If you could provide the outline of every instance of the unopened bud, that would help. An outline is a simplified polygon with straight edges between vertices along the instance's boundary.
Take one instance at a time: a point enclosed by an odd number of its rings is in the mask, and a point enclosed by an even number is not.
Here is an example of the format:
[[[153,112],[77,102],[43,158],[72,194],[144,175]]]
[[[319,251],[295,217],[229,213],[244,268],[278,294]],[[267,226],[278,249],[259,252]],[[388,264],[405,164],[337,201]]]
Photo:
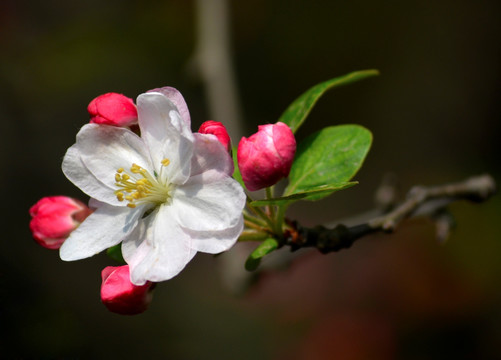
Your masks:
[[[258,127],[258,132],[247,138],[243,137],[238,145],[237,158],[239,167],[244,183],[248,190],[254,191],[274,185],[281,179],[288,176],[291,168],[295,153],[296,147],[296,142],[292,131],[286,124],[279,122],[275,124],[262,125]]]
[[[226,148],[228,152],[231,152],[231,140],[224,125],[220,122],[210,120],[205,122],[200,126],[199,133],[206,134],[211,134],[215,135],[221,144]]]
[[[63,243],[73,230],[75,230],[92,211],[86,205],[79,201],[65,196],[53,196],[49,197],[44,197],[31,207],[29,211],[32,218],[30,222],[30,226],[34,239],[42,246],[49,249],[59,249]]]
[[[97,97],[90,102],[87,109],[91,117],[90,123],[92,123],[116,126],[121,127],[126,127],[137,124],[138,118],[137,109],[132,99],[129,98],[121,94],[115,93],[107,93]]]
[[[155,284],[148,281],[144,285],[138,286],[131,283],[129,265],[115,267],[111,266],[106,267],[102,271],[101,300],[108,310],[112,312],[124,315],[134,315],[144,312],[147,308],[152,298],[152,291]]]

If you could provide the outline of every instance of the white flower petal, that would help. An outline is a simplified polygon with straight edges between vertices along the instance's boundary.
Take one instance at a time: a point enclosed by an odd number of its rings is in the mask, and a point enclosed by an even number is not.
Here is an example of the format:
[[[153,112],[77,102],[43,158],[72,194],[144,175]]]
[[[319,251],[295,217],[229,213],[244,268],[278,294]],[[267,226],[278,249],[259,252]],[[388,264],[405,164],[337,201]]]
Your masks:
[[[62,260],[69,261],[78,260],[92,256],[108,248],[117,244],[130,234],[137,224],[138,220],[144,211],[144,208],[140,207],[133,209],[125,207],[117,207],[106,204],[103,204],[90,215],[66,240],[60,248],[60,256]]]
[[[122,168],[128,171],[133,163],[134,163],[150,171],[152,170],[149,151],[142,139],[128,129],[111,126],[92,124],[88,124],[81,129],[77,136],[77,145],[82,160],[85,166],[102,182],[111,188],[118,189],[115,185],[115,175],[118,169]]]
[[[142,256],[138,253],[136,253],[137,250],[146,237],[146,232],[157,213],[157,211],[152,211],[154,212],[145,217],[139,220],[137,225],[127,238],[123,240],[121,248],[123,258],[129,265],[131,261],[141,262],[140,261],[144,256]]]
[[[102,206],[107,203],[105,203],[100,201],[94,198],[90,198],[88,202],[88,207],[93,210],[94,210]]]
[[[137,248],[129,263],[131,271],[131,281],[137,285],[141,285],[148,281],[158,282],[167,280],[175,276],[183,269],[197,252],[190,247],[190,238],[181,228],[176,222],[172,213],[172,207],[168,206],[162,205],[150,215],[152,217],[145,232],[145,238]]]
[[[138,115],[141,132],[141,136],[149,147],[154,168],[163,180],[167,178],[171,183],[182,184],[187,180],[190,174],[191,162],[185,159],[191,159],[193,151],[193,143],[194,139],[188,124],[182,119],[175,105],[166,97],[162,93],[151,92],[140,95],[137,99]],[[169,159],[170,164],[160,171],[162,159]]]
[[[233,160],[223,145],[219,141],[215,135],[195,133],[194,135],[195,139],[195,145],[192,160],[190,176],[195,176],[209,170],[217,170],[230,176],[233,174],[234,168]]]
[[[191,246],[194,250],[205,253],[216,254],[229,250],[236,242],[242,231],[244,225],[243,218],[241,215],[239,222],[234,227],[219,231],[193,231],[185,228],[185,230],[191,238]]]
[[[216,231],[223,230],[236,225],[241,216],[242,210],[245,204],[245,195],[243,190],[236,180],[222,173],[215,171],[208,171],[191,178],[186,184],[177,188],[174,193],[171,205],[175,210],[176,217],[181,225],[186,228],[197,231]]]
[[[159,88],[153,89],[147,92],[156,92],[160,93],[166,97],[174,104],[182,118],[186,122],[189,128],[191,122],[188,107],[181,93],[176,89],[172,87],[163,87]]]
[[[85,193],[91,197],[102,202],[118,206],[123,206],[117,199],[114,193],[115,188],[111,187],[97,179],[81,160],[81,152],[76,144],[68,149],[63,160],[62,169],[65,176]]]
[[[133,163],[150,170],[152,167],[149,161],[149,153],[142,139],[128,129],[96,124],[88,124],[83,126],[77,135],[77,142],[67,152],[62,164],[63,171],[68,178],[83,191],[90,196],[100,201],[117,206],[126,206],[124,202],[120,203],[113,192],[119,188],[115,184],[115,173],[120,168],[129,169]]]

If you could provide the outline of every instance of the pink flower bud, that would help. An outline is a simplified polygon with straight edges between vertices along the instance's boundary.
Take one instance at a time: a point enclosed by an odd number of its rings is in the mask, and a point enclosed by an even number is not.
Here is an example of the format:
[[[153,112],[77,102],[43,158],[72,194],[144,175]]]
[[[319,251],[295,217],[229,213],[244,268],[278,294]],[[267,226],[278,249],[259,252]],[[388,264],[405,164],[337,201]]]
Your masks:
[[[107,93],[97,97],[90,102],[87,109],[91,117],[90,123],[92,123],[116,126],[121,127],[127,127],[137,123],[138,119],[137,109],[132,99],[129,98],[121,94],[115,93]]]
[[[83,220],[92,212],[86,205],[79,201],[65,196],[54,196],[50,197],[44,197],[31,207],[29,211],[32,218],[30,222],[30,226],[34,239],[42,246],[49,249],[59,249],[71,232],[78,227]]]
[[[251,191],[255,191],[275,184],[282,178],[288,176],[292,165],[296,148],[296,142],[293,134],[290,128],[284,123],[279,122],[275,124],[262,125],[258,127],[258,132],[247,138],[243,137],[239,144],[237,152],[237,158],[239,167],[245,186]]]
[[[145,311],[151,301],[153,288],[155,284],[151,282],[147,282],[143,285],[139,286],[132,284],[130,280],[130,271],[128,265],[115,267],[111,266],[106,267],[102,271],[101,300],[106,307],[112,312],[124,315],[133,315],[141,313]]]
[[[212,134],[216,136],[221,144],[231,153],[231,140],[224,125],[220,122],[210,120],[205,122],[200,126],[199,133],[206,134]]]

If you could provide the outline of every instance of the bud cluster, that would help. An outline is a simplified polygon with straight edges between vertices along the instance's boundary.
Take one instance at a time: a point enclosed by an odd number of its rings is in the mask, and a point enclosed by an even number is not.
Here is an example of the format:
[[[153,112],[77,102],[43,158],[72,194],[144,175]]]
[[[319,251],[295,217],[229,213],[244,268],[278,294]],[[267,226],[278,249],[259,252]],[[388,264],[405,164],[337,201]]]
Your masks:
[[[258,132],[247,138],[242,138],[238,146],[237,156],[238,164],[245,186],[250,191],[254,191],[272,186],[281,179],[288,176],[294,158],[296,143],[292,131],[285,123],[259,125]],[[30,208],[31,219],[30,228],[37,243],[48,249],[59,249],[70,235],[94,211],[78,200],[64,196],[52,196],[43,198]],[[145,311],[151,300],[154,282],[148,281],[142,285],[135,285],[131,280],[131,270],[128,265],[114,267],[110,265],[102,270],[101,301],[111,312],[132,315]],[[167,203],[171,190],[158,182],[157,173],[151,173],[133,163],[129,173],[122,168],[118,168],[115,175],[116,197],[119,201],[127,200],[129,208],[134,208],[143,201],[154,203]],[[107,126],[101,131],[110,131],[109,126],[127,128],[132,127],[133,132],[138,132],[138,109],[132,99],[117,93],[108,93],[97,97],[88,104],[90,123]],[[217,139],[228,153],[232,153],[231,139],[222,123],[210,120],[203,123],[199,129],[199,134]],[[167,91],[175,106],[187,117],[187,112],[181,95],[173,88],[156,89],[161,93]],[[162,169],[169,167],[170,159],[165,158],[161,161]],[[71,241],[69,239],[63,248]]]

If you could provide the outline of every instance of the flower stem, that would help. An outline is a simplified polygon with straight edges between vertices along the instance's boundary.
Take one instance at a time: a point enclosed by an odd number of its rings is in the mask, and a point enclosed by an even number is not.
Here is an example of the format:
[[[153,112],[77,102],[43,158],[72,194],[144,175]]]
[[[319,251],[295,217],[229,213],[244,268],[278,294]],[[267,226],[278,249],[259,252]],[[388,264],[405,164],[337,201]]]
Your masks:
[[[254,207],[250,205],[250,204],[252,200],[248,198],[247,199],[247,205],[248,209],[258,216],[264,220],[270,229],[274,229],[274,221],[262,210],[258,207]]]
[[[270,237],[269,233],[259,231],[251,230],[244,230],[239,237],[238,241],[242,242],[247,241],[260,241],[265,240],[265,239]]]
[[[251,222],[257,225],[259,225],[263,227],[266,227],[268,224],[260,218],[258,218],[249,214],[248,212],[244,210],[243,214],[244,220]]]
[[[264,227],[260,225],[255,223],[248,220],[244,220],[244,225],[249,228],[254,229],[261,231],[266,231],[267,229],[267,227]]]
[[[283,226],[285,217],[286,207],[288,206],[284,205],[282,206],[278,206],[278,210],[277,215],[275,219],[275,222],[276,228],[274,229],[276,234],[280,238],[284,237],[283,236],[283,231],[284,233]]]
[[[267,205],[267,208],[269,215],[270,218],[273,219],[275,218],[275,210],[273,205]],[[273,192],[272,187],[267,187],[266,190],[266,199],[272,199],[273,197]]]

